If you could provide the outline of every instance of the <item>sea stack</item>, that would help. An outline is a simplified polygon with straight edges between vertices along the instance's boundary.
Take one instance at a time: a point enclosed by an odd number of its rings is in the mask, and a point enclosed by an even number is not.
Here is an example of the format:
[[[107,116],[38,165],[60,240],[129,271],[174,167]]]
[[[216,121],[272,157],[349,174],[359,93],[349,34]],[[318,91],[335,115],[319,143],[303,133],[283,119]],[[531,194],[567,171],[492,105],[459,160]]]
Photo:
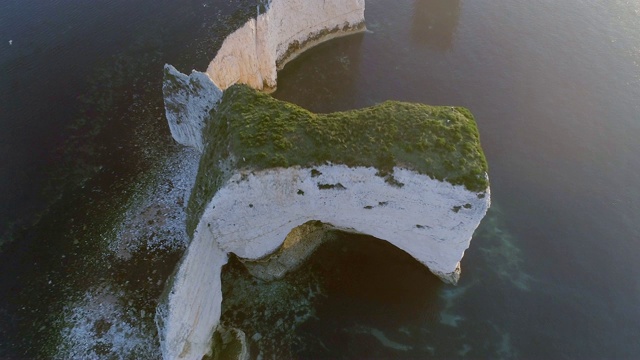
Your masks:
[[[216,347],[226,341],[236,342],[237,359],[247,355],[246,340],[239,329],[223,329],[218,326],[222,304],[221,272],[231,252],[242,259],[251,274],[266,281],[281,277],[309,257],[320,244],[323,231],[333,230],[370,235],[393,244],[427,267],[445,282],[456,284],[460,275],[460,262],[475,230],[491,204],[486,162],[473,116],[467,109],[458,107],[436,107],[420,104],[390,101],[367,108],[330,114],[315,114],[293,104],[277,100],[264,92],[275,87],[276,70],[299,51],[328,37],[363,29],[364,1],[320,0],[273,0],[265,12],[228,37],[206,74],[195,72],[187,77],[168,65],[165,69],[165,106],[172,133],[178,142],[201,149],[202,153],[197,178],[189,200],[187,230],[193,239],[168,285],[156,315],[164,359],[201,359],[220,350]]]

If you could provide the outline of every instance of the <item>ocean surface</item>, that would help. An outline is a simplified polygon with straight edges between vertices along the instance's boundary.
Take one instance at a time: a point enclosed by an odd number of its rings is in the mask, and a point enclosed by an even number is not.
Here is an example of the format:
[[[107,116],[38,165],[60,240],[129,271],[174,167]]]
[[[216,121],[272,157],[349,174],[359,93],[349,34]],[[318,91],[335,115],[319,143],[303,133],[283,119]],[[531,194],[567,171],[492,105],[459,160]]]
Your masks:
[[[226,299],[227,319],[248,325],[254,353],[285,347],[289,356],[301,358],[542,358],[546,359],[637,358],[640,351],[640,140],[640,1],[629,1],[367,0],[367,32],[325,43],[300,56],[280,73],[276,96],[320,113],[362,107],[389,99],[468,107],[476,117],[489,166],[493,204],[462,260],[463,275],[457,287],[445,285],[401,252],[371,238],[338,234],[301,268],[279,284],[254,286],[232,262],[225,276],[227,290],[261,291],[255,304],[239,295]],[[224,37],[255,11],[254,1],[70,1],[3,0],[0,4],[0,295],[0,358],[158,358],[153,314],[157,298],[187,242],[179,228],[195,157],[172,143],[163,116],[161,93],[162,65],[169,62],[182,71],[204,70]],[[274,318],[259,316],[261,306],[298,310],[297,321],[280,332]]]

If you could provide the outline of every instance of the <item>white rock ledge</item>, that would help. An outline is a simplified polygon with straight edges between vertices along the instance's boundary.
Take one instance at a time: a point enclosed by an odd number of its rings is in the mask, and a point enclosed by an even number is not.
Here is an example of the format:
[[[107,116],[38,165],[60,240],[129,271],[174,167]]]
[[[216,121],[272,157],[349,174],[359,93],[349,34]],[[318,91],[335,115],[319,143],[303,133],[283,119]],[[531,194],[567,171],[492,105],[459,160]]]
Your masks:
[[[175,281],[168,297],[163,332],[163,355],[165,359],[199,359],[210,350],[211,338],[220,318],[221,308],[221,267],[227,262],[227,253],[233,253],[244,259],[260,259],[278,250],[289,233],[295,228],[313,219],[345,231],[366,234],[387,241],[406,252],[425,265],[445,282],[456,283],[460,272],[459,263],[469,245],[473,233],[490,205],[489,189],[482,195],[469,191],[462,186],[454,186],[405,169],[394,168],[394,177],[405,186],[399,187],[388,184],[376,174],[376,168],[360,167],[352,168],[342,165],[327,165],[314,168],[278,168],[254,172],[238,171],[220,188],[206,208],[194,234],[192,242],[175,276]]]

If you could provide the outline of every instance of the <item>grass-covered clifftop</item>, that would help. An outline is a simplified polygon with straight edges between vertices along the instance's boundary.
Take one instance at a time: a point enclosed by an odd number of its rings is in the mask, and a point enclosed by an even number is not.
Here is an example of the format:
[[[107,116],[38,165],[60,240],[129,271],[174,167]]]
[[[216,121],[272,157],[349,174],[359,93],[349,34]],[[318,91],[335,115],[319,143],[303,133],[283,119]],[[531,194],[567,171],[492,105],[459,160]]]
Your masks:
[[[259,169],[296,166],[309,167],[328,163],[379,168],[379,175],[385,177],[391,185],[403,186],[393,178],[393,166],[406,168],[455,185],[463,185],[470,191],[481,192],[487,189],[487,163],[480,145],[477,127],[472,115],[467,109],[458,107],[437,107],[420,104],[390,101],[364,109],[326,114],[315,114],[293,104],[281,101],[243,85],[234,85],[225,91],[217,110],[212,112],[204,137],[207,143],[201,159],[197,178],[188,206],[188,232],[192,234],[206,205],[234,169]]]

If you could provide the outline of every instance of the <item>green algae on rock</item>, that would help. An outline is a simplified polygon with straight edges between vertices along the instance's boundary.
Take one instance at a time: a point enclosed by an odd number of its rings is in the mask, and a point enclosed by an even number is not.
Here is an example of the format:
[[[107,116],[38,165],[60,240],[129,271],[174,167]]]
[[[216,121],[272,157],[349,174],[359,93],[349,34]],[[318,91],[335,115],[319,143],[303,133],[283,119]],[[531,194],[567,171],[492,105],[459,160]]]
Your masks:
[[[217,109],[212,111],[203,135],[206,143],[200,163],[197,179],[189,201],[187,229],[192,234],[205,206],[230,175],[231,170],[259,170],[278,167],[311,167],[328,163],[377,168],[379,175],[385,177],[390,185],[403,186],[393,178],[393,167],[405,168],[454,185],[464,185],[469,191],[481,193],[488,188],[487,163],[480,145],[479,134],[473,117],[467,109],[459,107],[431,106],[413,103],[389,101],[363,109],[325,114],[315,114],[293,104],[281,101],[244,85],[234,85],[226,90]]]

